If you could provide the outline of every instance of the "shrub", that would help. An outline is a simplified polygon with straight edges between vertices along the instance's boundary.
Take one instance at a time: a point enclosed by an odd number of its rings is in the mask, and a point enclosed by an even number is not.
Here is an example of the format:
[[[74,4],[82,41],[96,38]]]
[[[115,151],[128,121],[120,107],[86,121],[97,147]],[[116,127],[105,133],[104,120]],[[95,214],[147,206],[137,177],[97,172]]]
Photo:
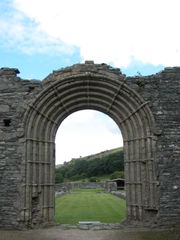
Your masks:
[[[96,182],[97,181],[95,177],[92,177],[88,179],[90,180],[88,181],[92,182]]]
[[[123,178],[124,178],[124,171],[116,171],[110,175],[110,179]]]

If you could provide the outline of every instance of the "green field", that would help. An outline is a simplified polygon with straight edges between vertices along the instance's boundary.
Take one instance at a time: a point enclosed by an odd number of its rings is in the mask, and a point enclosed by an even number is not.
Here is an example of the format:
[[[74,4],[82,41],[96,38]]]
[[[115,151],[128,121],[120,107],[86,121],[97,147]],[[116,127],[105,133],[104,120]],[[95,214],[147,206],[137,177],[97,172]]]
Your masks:
[[[86,190],[82,190],[78,189],[68,194],[56,199],[56,203],[55,220],[56,223],[65,224],[75,224],[79,221],[99,221],[103,223],[118,223],[125,218],[125,210],[126,206],[125,201],[119,198],[108,193],[104,193],[101,189]]]

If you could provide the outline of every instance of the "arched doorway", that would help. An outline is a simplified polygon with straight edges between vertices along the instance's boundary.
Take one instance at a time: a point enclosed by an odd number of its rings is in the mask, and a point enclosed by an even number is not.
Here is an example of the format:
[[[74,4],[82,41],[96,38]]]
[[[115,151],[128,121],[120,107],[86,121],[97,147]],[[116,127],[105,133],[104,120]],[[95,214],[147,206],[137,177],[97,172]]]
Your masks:
[[[118,178],[123,178],[124,169],[123,148],[123,142],[120,130],[114,121],[106,115],[98,111],[90,110],[82,110],[74,113],[67,117],[61,124],[56,134],[56,150],[55,187],[55,224],[78,224],[79,221],[95,221],[114,223],[122,221],[125,217],[125,201],[106,192],[111,189],[107,183],[108,180]],[[59,197],[61,190],[70,192],[63,197]],[[123,196],[125,195],[125,190],[118,188]]]
[[[25,182],[23,190],[24,196],[23,202],[24,208],[22,215],[23,221],[30,223],[48,223],[54,221],[54,160],[55,144],[54,146],[56,132],[62,121],[72,113],[79,110],[88,109],[97,110],[106,114],[114,120],[121,130],[124,142],[124,148],[126,187],[127,198],[126,202],[127,208],[127,221],[144,221],[148,216],[149,220],[157,213],[156,190],[156,185],[154,167],[154,159],[155,137],[153,133],[154,123],[154,119],[147,102],[138,94],[126,84],[126,79],[121,73],[104,66],[95,69],[96,64],[86,68],[80,65],[63,72],[59,71],[55,72],[45,79],[43,83],[43,89],[36,98],[29,105],[24,121],[25,127]]]

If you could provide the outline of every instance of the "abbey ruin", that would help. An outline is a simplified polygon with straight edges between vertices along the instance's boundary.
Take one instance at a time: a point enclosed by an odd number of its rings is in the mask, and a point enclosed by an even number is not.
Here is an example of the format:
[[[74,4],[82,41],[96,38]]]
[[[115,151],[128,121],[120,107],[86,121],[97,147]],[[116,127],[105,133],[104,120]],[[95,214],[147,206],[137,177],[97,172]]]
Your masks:
[[[88,109],[98,110],[108,115],[117,123],[123,135],[125,158],[126,192],[127,196],[126,203],[127,207],[126,218],[128,224],[141,224],[163,226],[171,226],[180,225],[180,67],[166,68],[161,72],[154,75],[143,77],[144,76],[127,77],[121,73],[120,69],[116,69],[104,64],[95,64],[91,61],[87,61],[83,64],[78,64],[62,69],[53,72],[42,81],[34,80],[25,80],[18,77],[19,69],[0,68],[0,227],[18,228],[40,226],[54,222],[54,187],[55,141],[56,131],[64,119],[72,113],[79,110]]]

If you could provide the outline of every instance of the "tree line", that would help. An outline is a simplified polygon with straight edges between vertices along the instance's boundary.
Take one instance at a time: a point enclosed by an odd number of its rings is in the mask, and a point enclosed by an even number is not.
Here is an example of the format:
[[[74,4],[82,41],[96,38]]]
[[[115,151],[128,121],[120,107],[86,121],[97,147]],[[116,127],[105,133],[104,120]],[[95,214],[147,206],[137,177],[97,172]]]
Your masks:
[[[115,172],[123,172],[124,170],[124,156],[122,148],[119,148],[114,151],[115,150],[110,150],[103,153],[97,154],[82,158],[73,159],[69,162],[66,162],[55,170],[55,181],[56,183],[60,183],[66,181],[73,181],[95,177],[98,177],[114,173]]]

